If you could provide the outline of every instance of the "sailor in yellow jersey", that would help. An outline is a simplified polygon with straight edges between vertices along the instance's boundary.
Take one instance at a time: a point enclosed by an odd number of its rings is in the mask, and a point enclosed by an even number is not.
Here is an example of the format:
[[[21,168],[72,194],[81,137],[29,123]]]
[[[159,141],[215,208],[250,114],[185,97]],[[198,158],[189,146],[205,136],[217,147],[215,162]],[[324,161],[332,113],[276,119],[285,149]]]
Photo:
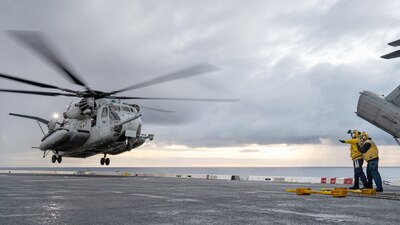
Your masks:
[[[372,188],[372,179],[373,179],[376,185],[376,191],[379,192],[383,192],[382,181],[380,174],[378,170],[379,157],[379,153],[378,149],[376,145],[371,139],[366,132],[363,132],[360,138],[359,146],[359,150],[363,155],[364,160],[367,161],[367,170],[368,188]]]
[[[361,180],[365,189],[368,185],[367,179],[364,173],[362,168],[364,160],[361,153],[358,148],[359,138],[360,134],[362,133],[356,130],[349,130],[348,133],[351,134],[352,139],[346,140],[338,140],[342,143],[346,143],[351,145],[350,148],[350,156],[353,162],[354,172],[354,182],[353,186],[348,189],[360,189],[359,184],[359,179],[362,179]]]

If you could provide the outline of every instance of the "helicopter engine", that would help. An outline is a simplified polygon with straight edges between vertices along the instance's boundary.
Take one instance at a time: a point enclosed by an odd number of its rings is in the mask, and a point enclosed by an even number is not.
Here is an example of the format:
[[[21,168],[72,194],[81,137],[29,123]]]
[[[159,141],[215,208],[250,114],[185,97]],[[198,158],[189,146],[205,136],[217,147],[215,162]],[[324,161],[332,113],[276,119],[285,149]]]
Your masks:
[[[96,104],[94,98],[84,98],[79,101],[75,101],[70,103],[67,108],[66,112],[63,113],[64,118],[77,119],[82,119],[86,116],[84,115],[89,115],[95,110]]]

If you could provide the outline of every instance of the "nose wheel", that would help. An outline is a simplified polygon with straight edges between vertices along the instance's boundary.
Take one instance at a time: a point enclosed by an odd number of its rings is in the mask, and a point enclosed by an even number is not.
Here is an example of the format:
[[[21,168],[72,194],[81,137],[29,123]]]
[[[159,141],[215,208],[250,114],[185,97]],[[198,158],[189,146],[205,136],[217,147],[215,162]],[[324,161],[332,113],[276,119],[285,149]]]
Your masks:
[[[106,158],[106,154],[104,154],[104,157],[100,159],[100,164],[103,165],[105,164],[107,167],[110,163],[110,159],[108,158]]]
[[[62,161],[62,156],[58,155],[53,155],[51,159],[52,163],[58,162],[59,163],[63,162]]]

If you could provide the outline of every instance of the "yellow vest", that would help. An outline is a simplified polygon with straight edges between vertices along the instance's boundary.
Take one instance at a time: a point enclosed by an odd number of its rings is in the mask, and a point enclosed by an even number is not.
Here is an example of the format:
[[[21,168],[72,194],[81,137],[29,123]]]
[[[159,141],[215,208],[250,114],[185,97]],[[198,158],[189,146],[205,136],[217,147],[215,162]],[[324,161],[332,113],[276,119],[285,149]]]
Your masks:
[[[357,145],[359,142],[359,138],[352,138],[354,139],[345,140],[344,139],[345,143],[351,144],[350,149],[350,156],[352,160],[362,159],[361,158],[363,157],[361,152],[358,150],[358,146]]]
[[[379,154],[378,149],[375,143],[371,140],[367,140],[363,145],[366,143],[370,143],[371,145],[371,146],[367,152],[363,153],[363,156],[364,160],[368,162],[369,161],[373,159],[378,158]]]

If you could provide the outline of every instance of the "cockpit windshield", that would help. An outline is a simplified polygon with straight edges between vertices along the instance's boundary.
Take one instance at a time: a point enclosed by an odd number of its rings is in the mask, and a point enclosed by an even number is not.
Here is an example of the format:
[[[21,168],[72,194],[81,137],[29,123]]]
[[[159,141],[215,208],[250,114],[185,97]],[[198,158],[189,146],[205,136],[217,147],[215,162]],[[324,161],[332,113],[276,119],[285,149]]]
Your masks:
[[[108,116],[108,108],[106,107],[104,107],[102,111],[101,117],[103,118]]]
[[[113,106],[110,106],[110,110],[113,111],[118,112],[116,111],[120,111],[120,107],[115,105],[111,105]]]
[[[111,110],[109,114],[109,117],[111,121],[115,121],[120,120],[120,116],[119,118],[118,113],[114,112],[116,111]]]
[[[128,108],[130,107],[124,106],[119,107],[121,108],[121,110],[126,112],[130,112],[132,111]]]

